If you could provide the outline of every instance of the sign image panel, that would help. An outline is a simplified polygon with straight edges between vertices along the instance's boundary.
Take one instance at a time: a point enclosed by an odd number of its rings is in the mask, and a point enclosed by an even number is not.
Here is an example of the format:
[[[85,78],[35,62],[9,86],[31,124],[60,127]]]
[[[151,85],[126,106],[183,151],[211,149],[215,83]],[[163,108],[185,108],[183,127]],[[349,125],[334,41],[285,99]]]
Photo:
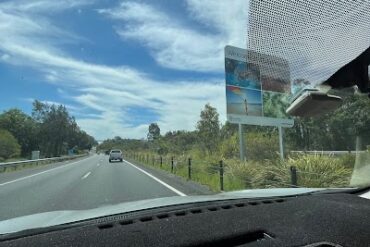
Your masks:
[[[229,85],[231,85],[248,88],[259,90],[261,90],[261,86],[259,69],[258,68],[255,64],[242,62],[232,59],[226,58],[225,61],[226,81],[227,81]]]
[[[262,98],[261,91],[257,90],[238,87],[236,86],[228,85],[226,90],[227,108],[227,112],[231,114],[237,114],[247,116],[262,116]]]
[[[263,92],[263,115],[264,117],[283,118],[289,118],[289,117],[286,113],[286,109],[287,109],[290,103],[289,99],[290,95],[276,92],[264,91]]]

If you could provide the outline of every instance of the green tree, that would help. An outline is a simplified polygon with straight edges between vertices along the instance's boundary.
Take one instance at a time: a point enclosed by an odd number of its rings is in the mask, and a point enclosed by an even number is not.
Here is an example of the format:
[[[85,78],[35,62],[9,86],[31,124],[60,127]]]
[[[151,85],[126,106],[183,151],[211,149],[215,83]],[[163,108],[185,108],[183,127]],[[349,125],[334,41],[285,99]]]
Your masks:
[[[238,132],[238,125],[236,124],[231,123],[227,121],[226,122],[224,125],[223,124],[220,131],[220,135],[222,139],[227,139],[231,137],[233,135]]]
[[[197,129],[199,136],[199,140],[202,148],[211,155],[217,148],[220,137],[220,128],[219,115],[217,112],[216,108],[212,107],[209,103],[207,104],[206,104],[204,109],[202,110],[200,115],[200,119],[197,123]]]
[[[355,149],[355,137],[361,137],[366,142],[363,144],[370,144],[369,140],[370,136],[370,105],[369,98],[364,95],[354,95],[354,96],[345,98],[345,99],[341,107],[332,114],[330,118],[330,129],[332,133],[333,142],[343,148],[350,149]]]
[[[358,95],[344,98],[343,103],[337,110],[319,117],[311,118],[296,118],[294,127],[286,131],[290,148],[290,149],[301,150],[353,150],[355,147],[356,136],[362,136],[365,143],[363,144],[370,144],[368,140],[370,140],[370,106],[368,96]]]
[[[0,128],[7,130],[16,138],[21,146],[21,155],[24,157],[30,156],[32,150],[38,149],[37,140],[37,126],[35,121],[29,116],[18,109],[11,109],[6,111],[0,115]]]
[[[92,146],[97,144],[94,138],[90,136],[85,132],[80,129],[75,120],[74,117],[70,116],[65,106],[61,105],[49,105],[36,100],[33,104],[33,108],[32,115],[35,121],[37,121],[39,131],[38,133],[41,150],[45,156],[57,156],[68,153],[66,151],[72,148],[77,149],[91,149]]]
[[[116,138],[104,140],[102,143],[97,146],[97,150],[102,151],[104,151],[109,150],[114,148],[121,149],[124,151],[122,152],[129,151],[136,151],[147,150],[149,147],[148,142],[144,140],[128,139],[123,139],[120,137],[114,137]]]
[[[176,154],[183,154],[188,151],[193,147],[197,140],[197,136],[195,132],[185,131],[181,130],[183,131],[170,131],[165,134],[161,139],[161,147],[164,151]]]
[[[85,132],[80,129],[74,117],[70,116],[66,108],[61,105],[50,105],[36,100],[33,103],[32,117],[17,109],[11,109],[0,114],[0,129],[4,129],[10,132],[17,140],[21,148],[21,157],[30,157],[31,151],[36,150],[40,150],[43,156],[57,156],[62,154],[66,154],[69,149],[81,150],[88,149],[97,144],[96,140]]]
[[[4,159],[7,159],[13,157],[18,157],[20,154],[20,146],[17,141],[15,137],[8,131],[3,129],[0,129],[0,157]]]
[[[152,123],[149,125],[147,137],[149,141],[152,141],[158,139],[160,136],[160,129],[157,123]]]

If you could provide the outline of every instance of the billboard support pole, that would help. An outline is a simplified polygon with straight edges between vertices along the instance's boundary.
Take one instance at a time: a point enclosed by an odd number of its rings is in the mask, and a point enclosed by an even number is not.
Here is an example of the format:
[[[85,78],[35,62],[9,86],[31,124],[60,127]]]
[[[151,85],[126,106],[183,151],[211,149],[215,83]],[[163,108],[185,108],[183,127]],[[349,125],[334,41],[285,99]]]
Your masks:
[[[241,161],[245,161],[246,156],[245,155],[245,143],[244,134],[243,125],[241,124],[239,124],[239,139],[240,149],[239,147],[240,151],[240,159]]]
[[[283,135],[284,131],[282,127],[280,126],[278,126],[279,134],[279,139],[280,155],[281,159],[284,160],[284,152],[283,139]]]

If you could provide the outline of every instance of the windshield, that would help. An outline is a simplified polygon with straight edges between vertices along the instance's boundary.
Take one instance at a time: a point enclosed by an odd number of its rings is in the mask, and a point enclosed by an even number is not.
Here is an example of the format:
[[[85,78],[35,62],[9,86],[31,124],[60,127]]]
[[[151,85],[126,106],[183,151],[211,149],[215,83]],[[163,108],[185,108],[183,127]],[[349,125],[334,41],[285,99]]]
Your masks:
[[[369,2],[365,1],[312,2],[235,0],[223,1],[75,0],[5,0],[0,3],[0,215],[0,222],[22,216],[57,211],[86,210],[119,205],[124,209],[129,203],[158,198],[179,197],[210,195],[226,192],[250,189],[295,188],[338,188],[370,186],[370,110],[368,65],[342,70],[345,76],[332,77],[335,73],[365,52],[369,48],[370,26]],[[367,60],[361,58],[356,64]]]

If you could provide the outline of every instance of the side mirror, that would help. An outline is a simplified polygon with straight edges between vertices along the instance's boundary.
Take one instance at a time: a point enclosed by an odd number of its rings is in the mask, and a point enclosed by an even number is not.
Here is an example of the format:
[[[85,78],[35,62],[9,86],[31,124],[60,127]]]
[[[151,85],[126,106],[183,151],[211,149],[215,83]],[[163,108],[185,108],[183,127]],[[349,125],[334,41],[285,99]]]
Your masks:
[[[329,94],[322,92],[317,89],[305,89],[297,96],[293,100],[290,106],[287,108],[286,113],[293,116],[306,117],[312,117],[321,115],[327,113],[336,109],[340,106],[342,102],[342,98],[339,96]]]

